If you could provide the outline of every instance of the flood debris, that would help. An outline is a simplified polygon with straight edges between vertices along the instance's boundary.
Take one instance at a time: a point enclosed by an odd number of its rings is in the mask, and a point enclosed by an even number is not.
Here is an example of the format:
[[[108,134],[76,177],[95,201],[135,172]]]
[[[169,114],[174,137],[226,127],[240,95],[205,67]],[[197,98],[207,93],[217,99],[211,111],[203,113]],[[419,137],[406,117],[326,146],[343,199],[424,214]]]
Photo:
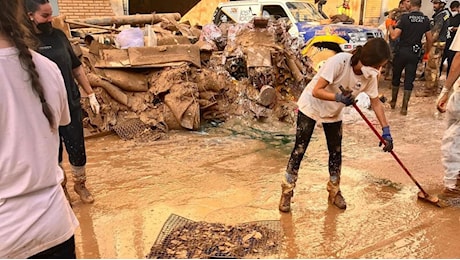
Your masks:
[[[133,128],[137,128],[140,119],[143,126],[153,129],[172,130],[198,130],[205,121],[222,122],[232,117],[240,117],[252,120],[276,120],[291,123],[295,121],[293,111],[284,111],[293,107],[290,103],[294,102],[313,75],[312,61],[300,53],[304,44],[301,39],[292,37],[288,32],[290,25],[288,20],[280,19],[275,21],[258,18],[246,24],[223,24],[219,27],[213,24],[207,25],[201,28],[193,27],[186,23],[179,23],[176,14],[157,14],[153,16],[143,16],[103,18],[69,21],[73,35],[80,39],[74,46],[84,65],[91,85],[101,106],[100,114],[96,115],[92,113],[88,102],[82,98],[86,129],[93,133],[99,133],[116,129],[118,124],[124,124],[123,129],[131,122],[135,122]],[[136,33],[124,39],[122,44],[119,36],[125,30],[131,29],[136,25]],[[144,46],[131,47],[129,41],[143,41]],[[127,139],[137,134],[129,134],[122,137]],[[138,36],[138,30],[143,30],[143,35]],[[99,28],[110,25],[107,30]],[[166,126],[158,129],[158,124]],[[92,25],[85,28],[85,24]]]
[[[173,259],[177,258],[184,259],[234,258],[279,258],[279,254],[281,239],[281,231],[279,221],[258,221],[234,225],[230,225],[219,223],[210,223],[202,221],[197,222],[172,214],[168,219],[160,232],[159,236],[146,257],[150,259]]]

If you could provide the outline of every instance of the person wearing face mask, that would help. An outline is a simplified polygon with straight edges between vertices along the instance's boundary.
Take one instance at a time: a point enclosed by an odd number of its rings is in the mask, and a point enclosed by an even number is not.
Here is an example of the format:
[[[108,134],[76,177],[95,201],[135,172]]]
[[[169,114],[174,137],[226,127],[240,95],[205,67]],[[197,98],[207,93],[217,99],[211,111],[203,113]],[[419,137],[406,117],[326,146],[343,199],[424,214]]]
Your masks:
[[[375,38],[370,40],[363,46],[359,46],[353,53],[341,52],[328,59],[309,83],[303,91],[298,101],[298,112],[295,144],[288,162],[286,171],[282,177],[282,189],[279,207],[280,212],[289,212],[291,208],[291,201],[296,183],[301,162],[307,149],[317,122],[322,124],[326,138],[329,155],[329,171],[330,177],[327,186],[330,203],[341,209],[346,209],[346,203],[340,189],[342,157],[342,112],[344,107],[354,104],[354,99],[359,93],[364,92],[370,97],[371,105],[382,128],[386,144],[383,149],[386,153],[393,150],[393,141],[390,132],[390,128],[385,115],[383,105],[378,96],[378,81],[380,70],[390,58],[391,52],[388,43],[382,38]]]
[[[84,203],[92,203],[94,198],[85,185],[86,179],[86,156],[83,129],[82,120],[82,110],[80,102],[80,91],[74,80],[75,78],[88,96],[92,110],[98,115],[100,106],[86,76],[80,60],[76,57],[66,36],[61,30],[53,28],[51,23],[52,19],[52,7],[48,0],[25,0],[25,6],[29,21],[40,43],[38,48],[38,52],[55,62],[60,69],[65,82],[68,98],[68,102],[71,114],[71,123],[67,126],[59,127],[59,134],[61,139],[58,160],[60,165],[62,165],[63,155],[63,145],[65,146],[69,160],[74,182],[74,189]],[[63,184],[65,189],[65,180]]]
[[[429,18],[420,12],[421,0],[410,0],[410,12],[402,15],[396,27],[390,26],[388,27],[390,39],[395,40],[399,38],[399,47],[395,52],[393,60],[392,87],[392,98],[390,102],[391,109],[395,109],[396,105],[401,81],[402,71],[405,70],[404,83],[404,93],[402,105],[400,112],[401,115],[407,115],[408,105],[413,88],[413,83],[415,79],[416,75],[417,66],[421,56],[422,46],[421,40],[424,35],[426,39],[425,48],[425,53],[428,53],[432,45],[432,34],[430,30],[430,23]]]
[[[444,62],[447,58],[447,67],[446,76],[448,76],[454,56],[455,56],[455,51],[450,50],[450,45],[451,47],[452,43],[457,31],[460,24],[460,15],[458,14],[458,10],[460,5],[460,1],[452,1],[450,4],[451,13],[451,17],[449,19],[449,24],[446,43],[446,46],[444,50],[443,57],[441,61],[441,67]]]

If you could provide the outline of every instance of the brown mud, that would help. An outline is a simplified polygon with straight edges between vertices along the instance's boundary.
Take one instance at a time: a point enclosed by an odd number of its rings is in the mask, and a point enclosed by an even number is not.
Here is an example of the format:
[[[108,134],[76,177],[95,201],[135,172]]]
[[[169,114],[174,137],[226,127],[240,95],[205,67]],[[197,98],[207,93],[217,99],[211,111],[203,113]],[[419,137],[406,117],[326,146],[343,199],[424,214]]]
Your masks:
[[[458,258],[460,251],[458,244],[459,208],[441,209],[417,199],[418,189],[389,153],[382,152],[378,145],[378,139],[359,116],[350,112],[344,125],[342,180],[342,192],[349,206],[344,212],[328,205],[326,185],[328,179],[327,162],[328,154],[322,129],[316,129],[310,146],[302,163],[291,212],[287,214],[278,212],[281,178],[293,146],[295,126],[277,123],[243,122],[233,119],[218,127],[207,127],[199,131],[171,131],[166,140],[145,143],[121,140],[115,135],[87,139],[88,169],[88,186],[96,199],[93,205],[82,204],[72,190],[71,195],[74,210],[80,222],[76,235],[77,258],[146,258],[164,223],[172,213],[192,220],[232,224],[263,220],[280,220],[283,234],[281,258]],[[411,173],[428,193],[435,194],[441,191],[443,171],[441,161],[440,144],[445,125],[444,116],[435,114],[435,97],[423,98],[412,95],[407,117],[399,114],[402,95],[395,110],[391,110],[389,104],[385,104],[395,145],[394,150]],[[387,81],[383,81],[379,89],[387,97],[391,96]],[[365,111],[372,122],[376,122],[372,112]],[[69,172],[68,163],[63,166]]]

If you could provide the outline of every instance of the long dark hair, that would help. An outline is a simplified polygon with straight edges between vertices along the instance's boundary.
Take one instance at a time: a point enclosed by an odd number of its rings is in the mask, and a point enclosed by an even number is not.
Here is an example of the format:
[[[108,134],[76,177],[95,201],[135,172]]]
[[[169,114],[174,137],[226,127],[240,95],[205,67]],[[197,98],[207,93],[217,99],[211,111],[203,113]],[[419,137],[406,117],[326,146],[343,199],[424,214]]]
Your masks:
[[[0,33],[7,37],[9,37],[19,52],[19,59],[24,70],[26,70],[29,75],[33,90],[38,96],[42,106],[42,110],[48,121],[51,128],[54,129],[54,117],[51,109],[45,98],[43,86],[39,80],[39,76],[32,58],[32,54],[28,46],[32,46],[32,41],[31,33],[25,25],[24,22],[27,18],[22,4],[22,0],[0,0]]]
[[[382,38],[375,38],[368,40],[364,46],[359,46],[354,50],[353,55],[351,59],[351,65],[354,66],[360,61],[365,66],[374,66],[380,64],[386,60],[391,59],[391,53],[390,48],[387,42]]]
[[[39,6],[45,4],[49,3],[49,0],[24,0],[26,11],[27,12],[36,12],[39,8]]]

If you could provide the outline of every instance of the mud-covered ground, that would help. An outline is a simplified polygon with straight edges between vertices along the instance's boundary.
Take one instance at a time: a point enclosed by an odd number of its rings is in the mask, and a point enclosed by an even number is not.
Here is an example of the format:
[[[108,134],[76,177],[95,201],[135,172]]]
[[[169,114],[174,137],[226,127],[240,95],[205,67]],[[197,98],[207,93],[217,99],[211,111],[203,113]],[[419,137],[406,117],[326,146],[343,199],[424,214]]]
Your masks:
[[[292,213],[279,213],[280,181],[293,146],[295,125],[273,123],[242,122],[234,119],[219,127],[208,127],[198,132],[169,132],[169,139],[148,143],[122,141],[115,135],[88,139],[86,143],[88,156],[88,185],[95,197],[95,204],[83,205],[71,191],[74,210],[80,221],[80,227],[76,233],[77,254],[78,258],[144,258],[149,252],[163,225],[170,215],[174,214],[196,221],[231,224],[262,220],[280,220],[283,236],[280,258],[458,258],[460,254],[458,243],[460,208],[439,208],[416,199],[418,189],[390,154],[382,152],[378,145],[378,139],[359,116],[351,110],[345,119],[343,151],[342,191],[349,206],[344,212],[328,205],[326,185],[328,179],[327,164],[327,150],[322,129],[317,128],[300,170],[298,183],[293,200]],[[445,125],[444,116],[435,114],[435,97],[424,98],[412,96],[407,117],[399,115],[400,101],[394,111],[386,104],[395,146],[395,152],[412,174],[429,193],[438,193],[442,188],[442,172],[440,144]],[[379,90],[390,98],[389,81],[383,81]],[[372,112],[365,111],[371,121],[376,122]]]

